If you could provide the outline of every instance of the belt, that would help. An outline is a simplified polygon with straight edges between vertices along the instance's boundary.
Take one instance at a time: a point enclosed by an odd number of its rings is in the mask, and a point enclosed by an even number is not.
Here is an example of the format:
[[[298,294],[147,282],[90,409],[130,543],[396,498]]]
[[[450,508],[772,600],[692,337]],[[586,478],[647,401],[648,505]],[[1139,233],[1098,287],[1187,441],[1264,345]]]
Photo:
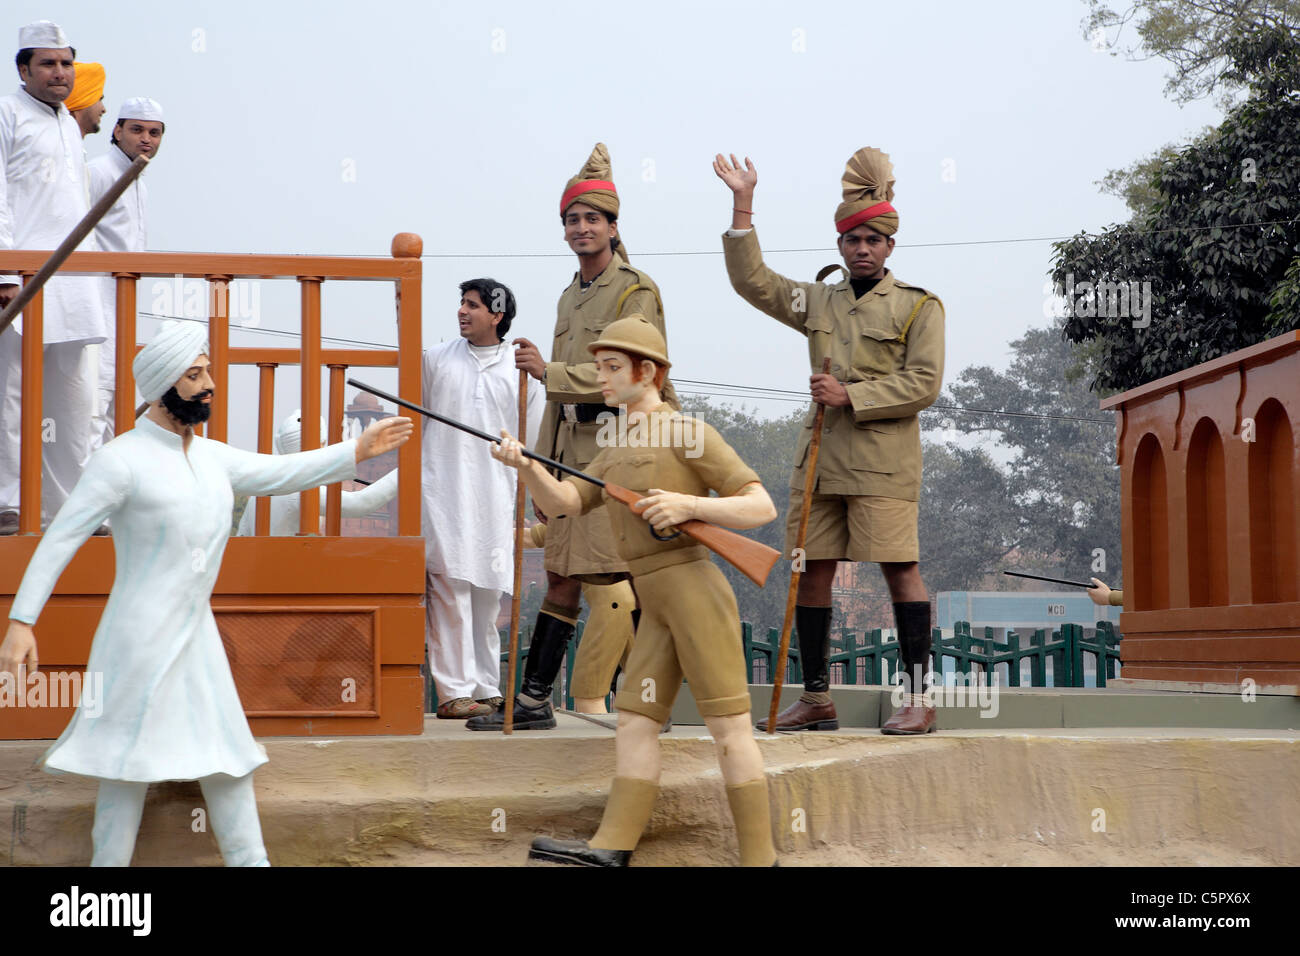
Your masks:
[[[561,407],[563,419],[568,422],[577,423],[591,423],[597,421],[600,414],[607,411],[613,414],[612,410],[602,403],[563,403]]]

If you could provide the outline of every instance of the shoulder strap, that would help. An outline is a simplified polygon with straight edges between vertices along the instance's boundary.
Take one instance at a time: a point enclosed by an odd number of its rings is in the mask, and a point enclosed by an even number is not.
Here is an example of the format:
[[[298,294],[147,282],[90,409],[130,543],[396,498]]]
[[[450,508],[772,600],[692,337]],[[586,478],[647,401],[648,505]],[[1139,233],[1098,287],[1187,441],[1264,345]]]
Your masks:
[[[645,288],[639,283],[635,283],[621,294],[617,302],[615,313],[615,318],[621,318],[623,307],[626,301],[632,294]],[[664,315],[664,309],[662,301],[657,289],[650,288],[656,301],[661,317]]]
[[[912,310],[910,315],[902,330],[897,337],[898,341],[905,344],[907,335],[913,322],[916,318],[922,306],[927,300],[936,299],[933,295],[926,293],[916,304]]]
[[[816,275],[815,282],[823,282],[825,278],[838,269],[844,274],[844,279],[850,278],[848,272],[843,265],[837,264],[831,264],[820,269]]]

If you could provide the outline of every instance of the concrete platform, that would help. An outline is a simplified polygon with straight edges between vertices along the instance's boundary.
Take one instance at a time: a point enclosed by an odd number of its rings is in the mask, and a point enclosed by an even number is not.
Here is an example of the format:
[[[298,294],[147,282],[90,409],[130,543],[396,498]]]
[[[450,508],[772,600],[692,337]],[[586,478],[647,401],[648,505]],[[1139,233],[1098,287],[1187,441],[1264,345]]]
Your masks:
[[[773,797],[774,832],[785,864],[1144,865],[1299,865],[1300,861],[1300,731],[1113,728],[1055,729],[955,730],[920,738],[885,737],[872,729],[759,737]],[[612,731],[564,714],[556,731],[504,735],[471,733],[458,722],[430,720],[419,737],[263,738],[271,761],[256,774],[265,839],[274,865],[523,865],[533,835],[589,836],[597,826],[614,766]],[[85,865],[89,860],[95,781],[38,772],[32,764],[49,742],[0,741],[0,860],[11,865]],[[634,862],[643,865],[729,865],[737,861],[736,846],[712,741],[701,728],[677,727],[662,739],[662,795]],[[219,861],[196,783],[167,783],[152,786],[134,862],[138,865],[216,865]]]
[[[1239,689],[1234,693],[1157,690],[1145,686],[1096,688],[1018,688],[948,689],[936,697],[939,730],[967,729],[985,731],[1026,728],[1174,727],[1300,730],[1300,696],[1256,694],[1253,699],[1243,700]],[[842,728],[880,728],[893,712],[890,687],[875,685],[834,685],[831,690]],[[687,684],[683,686],[675,702],[672,715],[675,724],[704,725]],[[772,685],[749,685],[753,713],[760,719],[769,713]],[[794,702],[802,692],[802,685],[783,686],[782,708]]]

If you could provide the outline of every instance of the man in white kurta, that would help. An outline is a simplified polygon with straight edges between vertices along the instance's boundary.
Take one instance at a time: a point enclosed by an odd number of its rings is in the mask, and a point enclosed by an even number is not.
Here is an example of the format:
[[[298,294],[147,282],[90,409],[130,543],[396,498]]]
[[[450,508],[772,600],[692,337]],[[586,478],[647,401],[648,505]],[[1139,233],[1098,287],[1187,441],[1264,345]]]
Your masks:
[[[73,51],[59,26],[42,20],[20,30],[19,76],[23,83],[16,93],[0,98],[0,249],[55,250],[89,209],[81,130],[63,105],[73,86]],[[104,340],[106,333],[96,276],[58,276],[51,278],[43,288],[44,354],[42,521],[49,521],[69,494],[89,453],[87,421],[94,408],[93,374],[86,346]],[[21,399],[21,350],[22,320],[0,334],[0,533],[14,533],[19,495],[19,446]],[[17,294],[19,277],[0,275],[0,305]],[[93,234],[78,247],[82,251],[97,250]]]
[[[90,161],[87,166],[91,205],[97,202],[127,170],[138,155],[145,154],[152,160],[158,151],[165,128],[161,105],[146,96],[126,99],[119,111],[108,152]],[[145,175],[141,173],[96,225],[94,233],[99,249],[110,252],[144,252],[147,248],[147,210],[148,196]],[[108,276],[100,280],[102,308],[105,319],[106,338],[98,347],[95,411],[91,421],[90,445],[92,451],[114,436],[114,404],[116,321],[116,280]]]
[[[396,495],[398,471],[394,469],[359,491],[342,491],[341,496],[341,516],[345,518],[363,517],[385,506]],[[300,528],[301,498],[296,495],[283,495],[270,498],[270,536],[293,536],[298,534]],[[296,410],[277,426],[274,442],[275,453],[280,455],[295,454],[301,451],[301,411]],[[238,536],[251,536],[255,534],[256,501],[250,498],[241,517],[237,532]],[[327,509],[326,488],[320,488],[319,507],[322,523]],[[324,448],[326,441],[325,421],[320,419],[320,446]],[[323,528],[318,526],[318,534]]]
[[[426,609],[429,662],[439,701],[437,716],[457,720],[488,713],[500,702],[500,637],[496,625],[502,593],[513,588],[514,473],[490,457],[488,442],[428,419],[423,432],[423,508],[427,571]],[[461,337],[425,350],[423,368],[424,407],[496,436],[503,428],[517,430],[519,378],[510,344],[504,338],[516,311],[513,296],[506,287],[489,278],[462,282],[458,321]],[[527,391],[529,436],[535,437],[544,407],[544,394],[530,378]]]
[[[39,762],[43,769],[101,778],[94,825],[94,865],[129,865],[149,781],[198,779],[201,785],[216,838],[227,865],[267,865],[250,773],[268,758],[249,730],[209,602],[228,537],[234,493],[283,494],[355,477],[357,462],[401,444],[414,430],[409,420],[391,419],[373,424],[359,439],[296,455],[268,456],[246,452],[197,436],[179,413],[201,422],[194,410],[213,391],[204,325],[177,322],[165,327],[132,363],[143,396],[154,403],[133,429],[98,450],[36,549],[11,608],[9,632],[0,648],[0,673],[20,675],[20,666],[38,666],[33,626],[63,570],[86,538],[106,519],[113,519],[116,576],[88,656],[87,673],[102,675],[102,708],[88,711],[79,706],[66,729]]]

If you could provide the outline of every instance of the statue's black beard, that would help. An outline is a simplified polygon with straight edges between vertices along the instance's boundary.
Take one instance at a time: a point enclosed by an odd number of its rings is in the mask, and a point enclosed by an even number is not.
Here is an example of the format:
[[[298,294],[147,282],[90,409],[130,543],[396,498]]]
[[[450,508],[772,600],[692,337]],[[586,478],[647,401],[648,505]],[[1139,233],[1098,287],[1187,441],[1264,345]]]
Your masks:
[[[203,403],[201,399],[212,394],[211,391],[200,392],[191,400],[182,399],[174,386],[161,396],[162,404],[169,413],[184,425],[189,426],[206,422],[209,417],[211,409],[210,405]]]

